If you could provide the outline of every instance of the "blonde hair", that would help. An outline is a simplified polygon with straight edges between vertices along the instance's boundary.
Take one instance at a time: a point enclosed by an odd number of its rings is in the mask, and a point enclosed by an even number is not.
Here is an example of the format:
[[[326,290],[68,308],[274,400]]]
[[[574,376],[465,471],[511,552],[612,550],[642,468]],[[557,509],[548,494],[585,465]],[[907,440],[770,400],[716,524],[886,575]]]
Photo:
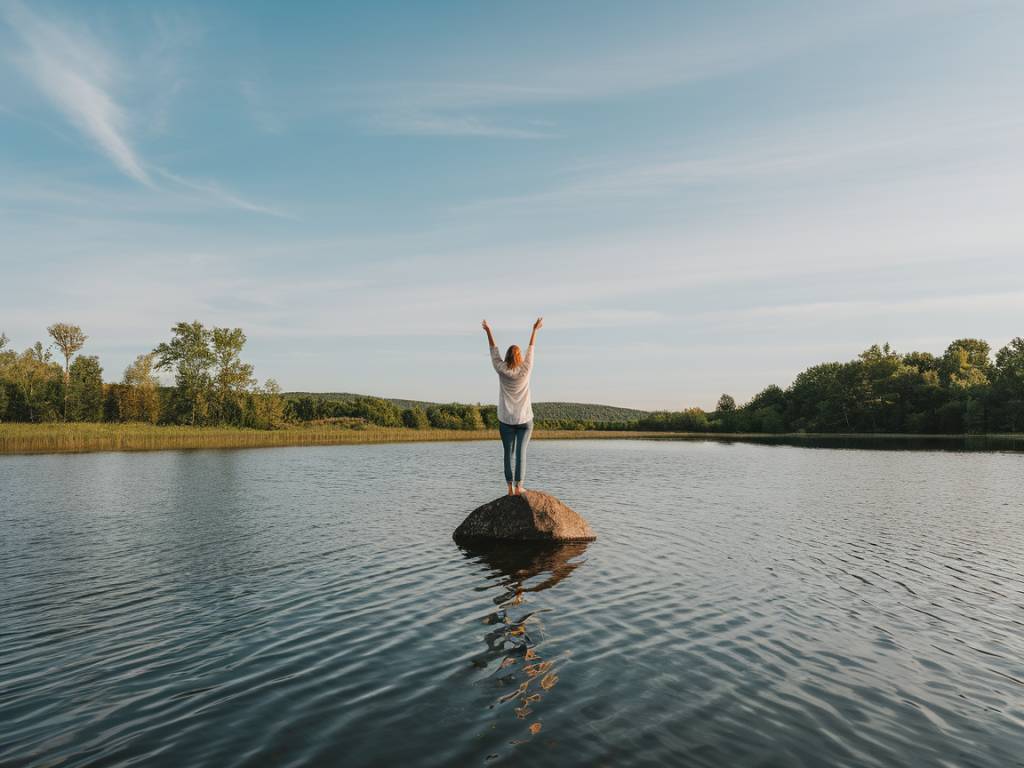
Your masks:
[[[507,351],[504,359],[506,366],[510,369],[516,369],[522,362],[522,356],[520,348],[516,345],[511,345]]]

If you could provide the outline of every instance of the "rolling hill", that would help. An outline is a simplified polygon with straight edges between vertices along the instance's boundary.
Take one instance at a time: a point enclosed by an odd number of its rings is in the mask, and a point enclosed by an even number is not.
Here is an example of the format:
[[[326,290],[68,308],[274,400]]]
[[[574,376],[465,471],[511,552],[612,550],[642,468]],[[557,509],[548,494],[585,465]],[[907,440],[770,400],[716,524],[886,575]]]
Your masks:
[[[621,407],[597,404],[565,402],[534,402],[533,407],[536,420],[547,421],[565,419],[605,422],[623,422],[634,421],[647,415],[647,411]],[[304,396],[329,400],[344,401],[367,396],[351,393],[323,392],[287,392],[283,395],[288,398],[296,398]],[[425,409],[442,403],[394,398],[382,398],[403,409],[417,407]]]

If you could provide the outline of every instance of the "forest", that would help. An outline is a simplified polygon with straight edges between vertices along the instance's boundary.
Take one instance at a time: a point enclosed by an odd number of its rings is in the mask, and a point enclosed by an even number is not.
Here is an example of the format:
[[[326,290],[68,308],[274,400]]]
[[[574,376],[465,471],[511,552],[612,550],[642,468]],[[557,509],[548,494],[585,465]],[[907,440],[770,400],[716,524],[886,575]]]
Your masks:
[[[259,384],[252,366],[241,359],[246,337],[241,328],[210,327],[196,321],[175,324],[168,340],[136,358],[116,383],[106,383],[99,357],[82,353],[89,338],[76,324],[56,323],[47,329],[48,343],[37,342],[20,352],[10,348],[9,338],[0,332],[0,422],[119,422],[274,429],[306,424],[352,426],[362,424],[415,429],[478,430],[497,427],[496,407],[456,403],[442,404],[343,394],[283,393],[273,378]],[[1024,338],[1018,337],[994,353],[985,340],[967,338],[952,341],[940,355],[924,352],[899,353],[887,344],[871,346],[850,361],[815,364],[799,374],[787,388],[771,384],[742,405],[724,393],[711,412],[694,407],[676,411],[651,412],[575,403],[536,403],[536,424],[540,429],[623,431],[744,433],[980,434],[1024,431]],[[174,386],[160,386],[159,373],[173,374]]]
[[[967,338],[952,341],[939,357],[927,352],[898,353],[887,344],[873,345],[848,362],[824,362],[802,371],[786,389],[771,384],[741,406],[725,393],[710,414],[694,407],[680,412],[652,413],[636,422],[636,430],[709,431],[736,433],[799,433],[978,434],[1022,431],[1024,427],[1024,338],[1018,337],[992,355],[990,345],[983,340]]]

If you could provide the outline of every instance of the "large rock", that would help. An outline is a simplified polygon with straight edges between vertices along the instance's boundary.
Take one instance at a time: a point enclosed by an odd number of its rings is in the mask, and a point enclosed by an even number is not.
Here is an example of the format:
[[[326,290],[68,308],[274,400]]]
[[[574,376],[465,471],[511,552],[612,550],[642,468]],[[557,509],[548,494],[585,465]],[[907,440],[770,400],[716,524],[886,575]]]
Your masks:
[[[485,539],[515,541],[590,541],[596,539],[596,535],[584,519],[554,496],[538,491],[528,490],[517,496],[502,496],[478,508],[469,514],[452,536],[457,540]]]

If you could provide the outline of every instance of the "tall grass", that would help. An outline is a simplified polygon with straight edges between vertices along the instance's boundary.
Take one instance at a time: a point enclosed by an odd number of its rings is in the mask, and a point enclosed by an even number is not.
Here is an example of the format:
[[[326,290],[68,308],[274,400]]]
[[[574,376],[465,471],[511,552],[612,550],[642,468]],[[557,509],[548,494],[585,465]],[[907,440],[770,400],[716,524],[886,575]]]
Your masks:
[[[439,441],[498,440],[497,430],[455,430],[394,428],[369,425],[360,428],[332,425],[299,426],[278,430],[260,430],[226,427],[157,426],[145,424],[67,423],[38,424],[4,423],[0,425],[0,454],[192,449],[242,448]],[[670,433],[606,432],[570,430],[538,431],[533,435],[540,439],[592,438],[671,437]]]

